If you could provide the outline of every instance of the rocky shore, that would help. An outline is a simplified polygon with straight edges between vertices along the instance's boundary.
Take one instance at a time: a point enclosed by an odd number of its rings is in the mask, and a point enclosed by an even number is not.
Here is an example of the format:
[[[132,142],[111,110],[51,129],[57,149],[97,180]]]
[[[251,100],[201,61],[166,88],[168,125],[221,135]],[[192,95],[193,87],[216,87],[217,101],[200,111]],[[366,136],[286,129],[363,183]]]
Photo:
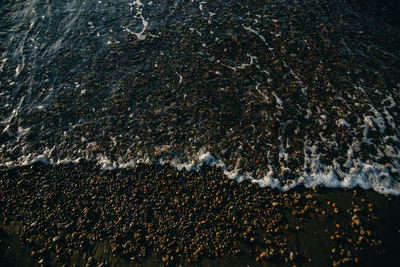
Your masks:
[[[266,188],[260,188],[246,181],[239,184],[225,177],[220,169],[205,166],[199,171],[179,171],[169,165],[138,165],[133,169],[105,171],[92,163],[83,162],[78,164],[52,166],[39,164],[11,169],[0,169],[0,215],[1,219],[0,244],[0,266],[156,266],[160,265],[185,266],[227,266],[238,265],[332,266],[347,265],[373,266],[377,264],[388,266],[396,264],[400,232],[399,198],[362,190],[331,190],[324,188],[305,189],[299,187],[294,191],[284,193]]]

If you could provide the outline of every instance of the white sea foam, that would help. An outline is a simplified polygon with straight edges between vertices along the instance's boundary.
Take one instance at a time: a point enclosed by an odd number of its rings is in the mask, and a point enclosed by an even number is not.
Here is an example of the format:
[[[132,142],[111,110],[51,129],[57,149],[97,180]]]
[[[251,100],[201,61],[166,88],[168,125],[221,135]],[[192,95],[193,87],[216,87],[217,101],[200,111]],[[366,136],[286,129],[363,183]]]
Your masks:
[[[348,172],[341,171],[339,164],[334,160],[330,166],[325,165],[320,162],[316,153],[316,146],[305,147],[305,165],[304,170],[297,179],[282,183],[271,169],[262,176],[258,177],[241,173],[239,169],[229,169],[222,161],[217,159],[209,152],[201,151],[189,161],[173,160],[159,160],[157,164],[170,164],[179,170],[192,171],[199,171],[203,165],[214,166],[220,168],[229,179],[233,179],[240,183],[246,179],[262,188],[268,187],[282,191],[286,191],[291,190],[297,186],[302,185],[308,188],[319,186],[324,186],[330,188],[342,188],[351,189],[357,187],[367,190],[371,189],[382,194],[400,195],[400,183],[392,178],[390,175],[388,166],[377,163],[365,163],[353,158],[353,152],[350,148],[347,154],[348,158],[343,167],[349,170]],[[126,161],[113,161],[101,154],[94,158],[83,157],[59,159],[56,161],[51,158],[52,149],[48,149],[41,155],[36,155],[31,153],[26,156],[20,157],[17,161],[1,163],[0,166],[11,168],[22,166],[30,165],[38,162],[46,164],[54,164],[56,165],[74,163],[78,163],[84,160],[96,163],[103,169],[110,170],[130,168],[134,168],[139,163],[152,164],[156,163],[147,157]],[[396,157],[400,158],[397,151]],[[285,154],[284,149],[281,153]]]
[[[272,48],[266,41],[265,37],[263,36],[257,31],[253,29],[249,26],[246,26],[242,25],[245,30],[249,31],[254,34],[258,36],[261,40],[268,48]]]
[[[257,57],[255,56],[253,56],[249,54],[246,55],[250,58],[250,62],[248,63],[243,63],[239,66],[232,67],[228,67],[236,71],[238,69],[242,70],[246,68],[251,66],[252,65],[257,61]]]
[[[128,27],[124,27],[124,28],[127,32],[136,36],[139,40],[143,40],[146,39],[146,34],[144,34],[145,31],[148,25],[148,21],[146,20],[145,19],[142,13],[143,11],[143,4],[140,0],[136,0],[130,4],[132,10],[134,5],[136,7],[137,15],[141,20],[143,25],[143,27],[141,31],[139,32],[135,32],[131,31]]]

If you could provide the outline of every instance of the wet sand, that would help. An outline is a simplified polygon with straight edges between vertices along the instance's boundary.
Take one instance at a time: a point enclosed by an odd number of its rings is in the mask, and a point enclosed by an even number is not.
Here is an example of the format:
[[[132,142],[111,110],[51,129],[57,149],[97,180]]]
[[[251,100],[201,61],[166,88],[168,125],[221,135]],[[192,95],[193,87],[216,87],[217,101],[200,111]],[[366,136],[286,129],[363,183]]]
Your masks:
[[[247,265],[326,266],[347,264],[365,266],[395,266],[397,262],[398,241],[400,236],[400,202],[398,197],[382,195],[372,191],[317,188],[309,189],[298,187],[293,191],[284,193],[266,188],[261,188],[246,181],[239,184],[227,178],[220,169],[204,166],[200,171],[183,172],[169,166],[138,165],[135,169],[104,171],[94,164],[85,162],[78,164],[52,166],[37,164],[31,166],[0,170],[0,212],[1,216],[0,249],[0,266],[137,266],[179,265],[186,266],[243,266]]]

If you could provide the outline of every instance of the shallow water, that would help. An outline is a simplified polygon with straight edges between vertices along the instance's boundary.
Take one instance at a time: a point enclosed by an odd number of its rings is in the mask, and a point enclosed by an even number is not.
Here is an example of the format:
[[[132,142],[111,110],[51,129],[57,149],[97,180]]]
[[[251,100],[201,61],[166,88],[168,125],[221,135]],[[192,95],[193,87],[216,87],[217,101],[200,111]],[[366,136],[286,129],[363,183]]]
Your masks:
[[[204,163],[221,166],[228,176],[237,180],[252,179],[254,183],[286,190],[300,184],[350,188],[357,186],[395,195],[400,193],[399,91],[400,87],[400,22],[397,18],[400,9],[394,0],[369,3],[363,1],[126,1],[1,1],[0,6],[0,143],[0,161],[3,166],[17,166],[39,161],[55,164],[83,160],[96,161],[106,169],[133,167],[137,162],[158,163],[171,162],[178,168],[198,168]]]

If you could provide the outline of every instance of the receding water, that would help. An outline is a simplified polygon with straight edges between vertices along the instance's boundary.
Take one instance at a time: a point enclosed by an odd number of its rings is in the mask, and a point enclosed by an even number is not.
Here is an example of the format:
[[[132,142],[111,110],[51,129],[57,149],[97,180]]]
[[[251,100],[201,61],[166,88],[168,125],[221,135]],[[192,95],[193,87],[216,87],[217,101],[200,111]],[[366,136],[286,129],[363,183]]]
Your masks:
[[[0,6],[0,164],[9,167],[30,164],[37,161],[53,164],[84,160],[94,161],[108,169],[132,167],[138,162],[153,164],[172,163],[178,168],[197,169],[204,163],[220,165],[229,177],[239,180],[250,179],[262,186],[269,186],[287,190],[299,184],[351,188],[356,186],[396,195],[400,194],[400,142],[399,138],[400,38],[399,4],[395,1],[304,1],[160,1],[85,1],[67,0],[59,1],[38,0],[34,1],[1,1]]]

